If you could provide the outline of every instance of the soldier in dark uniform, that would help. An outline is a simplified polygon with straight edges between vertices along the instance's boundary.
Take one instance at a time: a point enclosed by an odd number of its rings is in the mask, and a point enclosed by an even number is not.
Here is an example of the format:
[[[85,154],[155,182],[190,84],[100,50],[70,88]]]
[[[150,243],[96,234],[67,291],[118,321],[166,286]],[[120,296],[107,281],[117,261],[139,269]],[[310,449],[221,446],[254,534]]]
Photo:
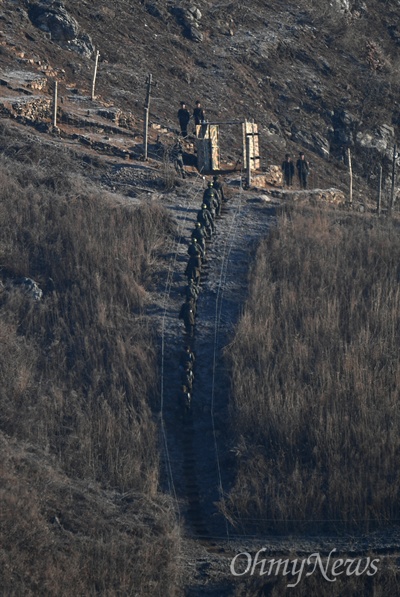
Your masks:
[[[204,204],[206,205],[207,209],[210,213],[213,220],[215,220],[216,214],[216,207],[217,203],[214,197],[214,195],[210,196],[209,196],[205,199],[204,200]]]
[[[198,254],[190,257],[185,270],[185,274],[188,278],[188,284],[193,279],[196,285],[200,282],[201,266],[201,258]]]
[[[203,203],[201,208],[198,212],[197,216],[197,220],[205,230],[207,238],[211,238],[212,233],[215,232],[215,225],[212,218],[211,214],[207,208],[206,204]]]
[[[180,391],[178,398],[179,408],[183,410],[183,413],[184,417],[188,415],[190,411],[191,407],[192,396],[190,391],[187,387],[187,386],[183,384]]]
[[[207,188],[204,190],[203,195],[203,201],[213,195],[214,195],[213,184],[210,180],[207,184]]]
[[[221,198],[217,190],[215,189],[214,188],[214,193],[213,200],[216,213],[217,217],[221,217],[222,202]]]
[[[285,154],[285,159],[282,163],[281,169],[282,169],[283,176],[285,185],[289,187],[292,186],[292,182],[295,170],[294,165],[289,154]]]
[[[187,131],[188,126],[191,116],[189,111],[186,107],[186,106],[185,102],[181,102],[181,107],[178,111],[178,114],[177,114],[180,126],[181,132],[181,134],[183,138],[187,137],[188,132]]]
[[[300,188],[305,189],[307,188],[307,180],[309,173],[309,165],[307,161],[305,159],[304,153],[300,151],[299,158],[296,164],[300,185]]]
[[[196,238],[192,238],[191,244],[189,245],[188,249],[188,253],[190,256],[199,255],[201,258],[202,263],[206,263],[205,255],[205,251],[201,245],[197,242]]]
[[[189,255],[189,256],[193,256],[200,255],[201,257],[201,252],[197,243],[195,239],[192,239],[191,243],[190,243],[187,251]]]
[[[195,361],[195,356],[192,350],[191,349],[190,345],[186,345],[185,348],[184,353],[183,351],[180,361],[181,365],[185,370],[188,364],[189,362],[189,366],[193,369]]]
[[[196,300],[197,301],[199,293],[199,288],[195,283],[193,279],[191,279],[188,284],[185,288],[185,295],[187,300],[192,299]]]
[[[186,301],[189,305],[192,310],[195,317],[196,317],[197,307],[197,299],[193,297],[188,297],[190,298],[186,298]]]
[[[193,387],[194,378],[194,374],[191,366],[190,365],[186,365],[184,369],[182,369],[181,376],[181,381],[182,385],[184,385],[191,391]]]
[[[214,189],[218,194],[221,201],[225,202],[226,200],[224,192],[223,184],[220,180],[218,175],[214,175],[213,178],[213,187]]]
[[[179,139],[178,139],[173,147],[171,151],[171,159],[174,165],[176,171],[182,178],[186,178],[186,174],[184,170],[183,153],[183,148],[181,143]]]
[[[204,252],[205,254],[206,246],[205,239],[206,235],[204,230],[202,227],[201,223],[199,221],[195,223],[195,228],[192,232],[191,237],[193,241],[194,238],[199,245],[200,245]]]
[[[191,338],[194,333],[195,317],[192,309],[190,303],[186,302],[182,304],[179,315],[179,319],[182,319],[184,323],[186,332]]]
[[[214,220],[215,216],[220,214],[218,214],[219,208],[219,203],[218,199],[217,194],[214,190],[212,182],[208,182],[207,188],[205,190],[203,194],[203,203],[205,203]]]

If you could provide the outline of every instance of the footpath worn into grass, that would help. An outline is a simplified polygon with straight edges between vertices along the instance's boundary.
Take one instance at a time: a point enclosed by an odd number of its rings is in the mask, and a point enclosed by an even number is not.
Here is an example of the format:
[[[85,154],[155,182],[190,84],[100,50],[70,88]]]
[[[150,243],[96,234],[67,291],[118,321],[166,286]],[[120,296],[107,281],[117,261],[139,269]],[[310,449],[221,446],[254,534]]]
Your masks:
[[[249,268],[254,259],[256,246],[275,224],[274,208],[261,200],[258,192],[236,192],[232,183],[230,200],[224,207],[223,216],[217,223],[217,233],[208,247],[208,262],[204,267],[193,348],[197,358],[193,394],[192,417],[185,423],[177,401],[180,379],[178,363],[186,339],[182,323],[178,318],[179,308],[184,299],[181,293],[187,280],[183,274],[187,260],[187,244],[201,198],[200,190],[195,186],[191,192],[182,193],[182,201],[170,206],[180,221],[180,231],[170,254],[168,291],[158,294],[162,312],[152,309],[152,315],[158,318],[164,345],[163,355],[162,438],[165,485],[172,493],[185,530],[185,537],[182,544],[183,583],[185,595],[241,595],[253,581],[248,578],[233,578],[230,566],[233,556],[244,551],[255,553],[264,546],[269,554],[279,556],[290,552],[309,555],[317,551],[327,556],[333,548],[346,554],[371,552],[389,554],[397,551],[400,544],[398,533],[352,536],[345,534],[274,538],[268,533],[258,531],[255,525],[249,535],[242,525],[234,526],[223,515],[223,500],[231,490],[235,481],[236,463],[241,447],[232,443],[228,415],[228,405],[230,398],[230,383],[223,355],[225,349],[233,339],[234,330],[247,298]],[[257,581],[252,594],[257,594]]]

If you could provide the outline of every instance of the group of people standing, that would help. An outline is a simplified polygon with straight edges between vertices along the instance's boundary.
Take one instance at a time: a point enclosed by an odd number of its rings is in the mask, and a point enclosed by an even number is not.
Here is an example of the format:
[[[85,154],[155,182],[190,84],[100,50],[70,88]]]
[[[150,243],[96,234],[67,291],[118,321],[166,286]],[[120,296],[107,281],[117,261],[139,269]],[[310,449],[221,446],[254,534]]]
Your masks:
[[[191,116],[190,111],[186,108],[186,103],[182,101],[181,106],[177,114],[180,127],[181,135],[185,139],[188,135],[188,126],[191,119],[193,119],[195,126],[205,123],[205,114],[204,110],[201,105],[201,101],[197,100]]]
[[[307,181],[310,171],[310,167],[308,162],[305,158],[305,154],[303,152],[299,152],[299,157],[296,163],[296,167],[300,186],[301,189],[307,189]],[[285,186],[290,187],[293,183],[293,179],[295,171],[295,167],[290,155],[291,154],[286,154],[283,162],[281,167]]]
[[[179,319],[183,320],[185,331],[185,338],[188,343],[181,360],[181,382],[180,401],[183,402],[185,412],[190,411],[193,382],[194,382],[194,368],[195,356],[192,350],[191,345],[194,337],[197,302],[200,291],[200,284],[202,268],[207,261],[206,251],[208,243],[212,238],[216,231],[215,219],[221,217],[222,203],[226,201],[223,185],[216,174],[211,182],[210,180],[203,194],[201,206],[197,214],[195,226],[191,234],[191,238],[188,250],[189,258],[184,272],[187,279],[187,284],[184,289],[185,301],[182,305],[179,314]]]
[[[188,126],[191,119],[193,118],[194,124],[196,126],[205,122],[205,113],[200,101],[197,99],[192,116],[186,106],[186,102],[181,102],[181,107],[178,111],[178,118],[180,126],[180,137],[177,138],[175,143],[172,148],[170,156],[178,175],[182,178],[186,178],[186,174],[184,168],[184,162],[183,158],[184,150],[182,142],[182,138],[184,139],[188,137]]]

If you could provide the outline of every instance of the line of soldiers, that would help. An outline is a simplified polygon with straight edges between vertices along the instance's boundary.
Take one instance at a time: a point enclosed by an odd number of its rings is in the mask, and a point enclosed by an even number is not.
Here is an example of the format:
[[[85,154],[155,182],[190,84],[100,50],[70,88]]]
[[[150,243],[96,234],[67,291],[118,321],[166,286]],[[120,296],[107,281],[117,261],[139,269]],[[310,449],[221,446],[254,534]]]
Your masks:
[[[208,184],[203,194],[201,207],[198,212],[195,227],[191,234],[191,239],[188,249],[189,258],[184,272],[187,277],[187,284],[184,289],[185,301],[182,305],[179,314],[179,319],[183,320],[187,339],[191,342],[194,337],[197,302],[200,291],[200,283],[202,268],[207,261],[206,252],[206,242],[211,240],[216,231],[215,220],[221,216],[222,203],[226,200],[222,183],[216,174]],[[185,413],[190,411],[193,384],[194,380],[194,367],[195,355],[188,343],[181,361],[181,391],[180,400],[183,404]]]

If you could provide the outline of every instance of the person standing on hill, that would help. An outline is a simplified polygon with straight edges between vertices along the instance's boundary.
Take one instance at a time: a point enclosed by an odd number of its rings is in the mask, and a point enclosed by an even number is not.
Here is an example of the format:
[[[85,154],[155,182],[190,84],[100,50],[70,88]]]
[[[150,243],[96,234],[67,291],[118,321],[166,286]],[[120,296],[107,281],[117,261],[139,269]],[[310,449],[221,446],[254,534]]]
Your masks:
[[[205,113],[202,107],[201,108],[201,103],[198,99],[195,104],[195,107],[193,112],[193,116],[194,122],[196,126],[204,123],[205,121]]]
[[[188,134],[187,128],[191,117],[190,113],[186,106],[185,102],[181,102],[181,107],[178,111],[178,114],[177,114],[180,126],[182,138],[186,138]]]
[[[307,188],[307,181],[310,169],[309,166],[308,162],[305,160],[305,156],[303,152],[299,152],[299,158],[297,161],[296,165],[300,184],[300,188],[305,189]]]
[[[289,154],[285,154],[285,159],[282,164],[282,167],[281,167],[284,179],[284,184],[288,187],[292,186],[292,182],[295,169],[294,170],[294,165]]]

